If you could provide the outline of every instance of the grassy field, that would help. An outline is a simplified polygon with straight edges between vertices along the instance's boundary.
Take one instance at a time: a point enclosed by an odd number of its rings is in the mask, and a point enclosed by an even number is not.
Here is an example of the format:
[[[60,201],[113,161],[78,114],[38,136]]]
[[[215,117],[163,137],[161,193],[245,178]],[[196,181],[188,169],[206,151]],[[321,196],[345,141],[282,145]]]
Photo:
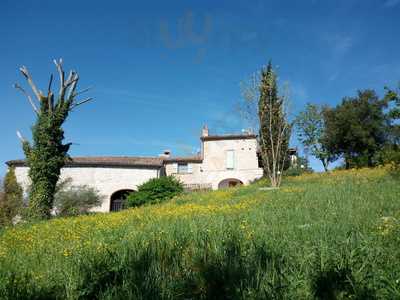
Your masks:
[[[263,181],[248,187],[205,193],[186,194],[165,204],[113,213],[62,219],[7,229],[0,233],[0,298],[9,299],[266,299],[400,299],[400,184],[383,169],[343,171],[325,175],[313,174],[287,179],[280,190],[262,191]]]

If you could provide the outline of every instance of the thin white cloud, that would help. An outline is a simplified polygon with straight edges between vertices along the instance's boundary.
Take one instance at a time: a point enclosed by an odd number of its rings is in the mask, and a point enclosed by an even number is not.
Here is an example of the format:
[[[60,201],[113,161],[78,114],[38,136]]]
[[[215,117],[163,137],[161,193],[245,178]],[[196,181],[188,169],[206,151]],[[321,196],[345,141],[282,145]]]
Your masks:
[[[354,41],[352,37],[346,36],[336,36],[334,40],[334,50],[340,54],[344,54],[348,52],[353,46],[354,45]]]
[[[385,7],[394,7],[400,4],[400,0],[386,0],[384,4]]]
[[[116,146],[123,145],[144,146],[156,148],[160,148],[160,154],[162,150],[169,149],[175,153],[194,154],[197,152],[197,147],[180,141],[172,141],[157,139],[135,139],[131,137],[114,137],[110,136],[108,137],[86,139],[85,142],[78,143],[87,146]],[[135,155],[140,155],[140,153],[135,153]]]
[[[338,78],[339,74],[339,72],[335,72],[331,74],[328,79],[330,81],[334,81]]]
[[[278,27],[283,27],[287,25],[288,23],[288,19],[286,18],[280,17],[272,21],[272,24]]]
[[[244,42],[249,42],[257,39],[258,35],[258,33],[256,32],[246,32],[241,35],[241,40]]]
[[[290,82],[289,85],[292,94],[293,99],[297,100],[298,101],[303,101],[303,102],[308,100],[309,96],[307,89],[303,84],[299,83]]]
[[[191,97],[179,97],[171,95],[163,95],[155,93],[146,93],[136,92],[115,88],[100,88],[98,91],[109,96],[113,96],[113,101],[131,102],[140,103],[141,105],[145,105],[159,107],[167,107],[172,108],[178,104],[199,105],[203,107],[206,106],[211,108],[215,108],[216,104],[203,97],[189,98]]]
[[[331,50],[333,52],[334,56],[342,56],[346,54],[354,47],[355,43],[355,39],[353,36],[342,34],[337,33],[335,34],[325,35],[321,38],[327,45]]]

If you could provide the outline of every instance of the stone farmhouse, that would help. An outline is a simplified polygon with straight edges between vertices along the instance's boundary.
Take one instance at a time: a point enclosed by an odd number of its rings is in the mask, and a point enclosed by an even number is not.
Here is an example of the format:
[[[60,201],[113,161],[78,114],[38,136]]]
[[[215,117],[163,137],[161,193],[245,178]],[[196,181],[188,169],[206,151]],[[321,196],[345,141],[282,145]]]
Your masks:
[[[71,178],[74,185],[86,185],[96,188],[104,198],[102,205],[93,210],[103,212],[120,210],[127,194],[136,190],[139,185],[152,178],[168,175],[174,176],[180,180],[187,190],[217,189],[247,184],[263,175],[263,171],[259,164],[257,152],[258,145],[256,135],[249,133],[225,135],[209,135],[208,127],[204,126],[201,136],[201,150],[198,155],[187,157],[174,157],[169,150],[157,157],[73,157],[61,171],[61,179]],[[15,167],[16,178],[26,192],[29,185],[28,168],[24,160],[13,160],[6,163],[10,167]]]

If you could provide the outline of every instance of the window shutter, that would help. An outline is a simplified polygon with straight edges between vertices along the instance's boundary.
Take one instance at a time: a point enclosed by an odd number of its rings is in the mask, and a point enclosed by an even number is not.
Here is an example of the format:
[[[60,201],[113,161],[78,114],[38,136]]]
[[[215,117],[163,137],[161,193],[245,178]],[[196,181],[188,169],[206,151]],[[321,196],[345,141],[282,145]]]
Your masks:
[[[226,168],[229,169],[234,169],[234,150],[228,150],[226,153]]]
[[[178,173],[178,163],[174,163],[173,166],[173,173]]]
[[[189,173],[193,173],[193,171],[192,164],[189,163],[187,167],[187,172]]]

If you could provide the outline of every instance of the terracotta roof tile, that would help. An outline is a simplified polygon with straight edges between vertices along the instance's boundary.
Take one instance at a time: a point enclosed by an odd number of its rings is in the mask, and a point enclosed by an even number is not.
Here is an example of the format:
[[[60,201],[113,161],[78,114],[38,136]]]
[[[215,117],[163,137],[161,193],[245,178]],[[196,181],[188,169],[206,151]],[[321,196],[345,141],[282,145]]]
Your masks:
[[[203,141],[207,141],[224,140],[243,139],[255,139],[257,136],[254,134],[230,134],[228,135],[216,135],[202,136],[200,139]]]
[[[203,160],[201,156],[197,155],[197,156],[178,157],[174,157],[164,158],[164,160],[166,163],[171,162],[192,162],[197,163],[195,162],[201,163]]]
[[[67,167],[74,166],[122,166],[127,167],[131,166],[152,167],[162,167],[163,159],[158,157],[139,157],[123,156],[119,157],[109,156],[103,156],[99,157],[72,157],[72,161],[67,161],[66,164]],[[12,166],[25,166],[25,160],[13,160],[6,162],[7,165]]]

